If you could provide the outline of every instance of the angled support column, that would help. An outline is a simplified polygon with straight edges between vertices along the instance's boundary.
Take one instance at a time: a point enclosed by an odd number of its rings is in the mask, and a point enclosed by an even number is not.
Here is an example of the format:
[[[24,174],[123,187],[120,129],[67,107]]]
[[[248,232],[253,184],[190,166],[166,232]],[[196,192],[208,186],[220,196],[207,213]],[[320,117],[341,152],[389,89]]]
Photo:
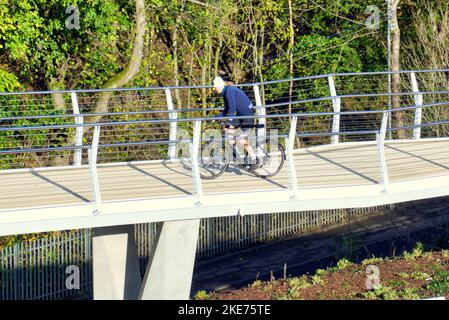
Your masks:
[[[169,119],[174,120],[178,119],[177,112],[174,111],[174,109],[171,92],[170,89],[166,89],[165,91],[167,106],[168,110],[173,111],[169,113]],[[174,121],[170,123],[169,140],[174,142],[177,138],[177,123],[178,122]],[[176,144],[174,143],[170,143],[169,146],[168,155],[169,153],[169,159],[172,160],[176,158]]]
[[[388,122],[388,112],[383,112],[381,127],[379,133],[377,133],[377,144],[379,159],[381,181],[379,181],[383,184],[383,188],[382,193],[388,193],[389,178],[387,165],[386,163],[385,148],[384,143],[385,145],[386,130]]]
[[[422,122],[422,108],[420,108],[423,105],[423,95],[420,93],[417,80],[416,75],[413,71],[410,75],[411,79],[411,84],[413,92],[415,93],[414,98],[415,106],[418,107],[415,111],[414,125],[418,127],[413,128],[413,139],[420,139],[421,137],[421,128],[420,126]]]
[[[200,151],[201,129],[201,120],[195,120],[194,124],[193,141],[191,145],[192,167],[192,173],[196,195],[197,200],[196,205],[201,205],[203,197],[203,191],[198,160]]]
[[[94,214],[98,214],[101,210],[101,198],[99,182],[97,170],[97,158],[99,142],[100,134],[100,126],[94,126],[94,130],[91,148],[88,149],[89,169],[90,174],[91,178],[91,183],[93,195],[94,207]]]
[[[159,223],[156,239],[151,250],[149,261],[144,277],[139,299],[146,300],[185,300],[189,299],[199,230],[200,219],[193,220],[175,221]]]
[[[93,291],[95,300],[134,300],[138,298],[141,282],[141,278],[135,241],[133,224],[123,226],[93,228]]]
[[[255,99],[256,106],[256,114],[260,116],[265,116],[266,114],[266,109],[262,102],[260,93],[260,89],[258,85],[254,85],[253,87]],[[264,125],[265,127],[263,128],[258,128],[258,134],[259,138],[261,141],[265,141],[266,132],[266,118],[262,117],[258,119],[258,124],[260,125]]]
[[[82,116],[79,116],[75,117],[75,124],[80,124],[80,126],[76,127],[75,140],[75,146],[82,146],[83,129],[84,129],[82,125],[83,123],[83,118]],[[76,116],[80,114],[77,97],[76,92],[71,92],[71,99],[73,112]],[[81,166],[82,156],[82,149],[76,149],[74,152],[74,166]]]
[[[333,107],[333,111],[336,112],[341,112],[341,98],[337,97],[337,94],[335,85],[334,78],[333,76],[329,76],[328,79],[330,91],[330,93],[332,97],[336,97],[332,101]],[[335,144],[339,143],[339,135],[335,134],[340,131],[340,114],[336,114],[333,116],[332,131],[331,144]]]
[[[288,168],[289,176],[292,192],[292,198],[294,199],[298,197],[298,185],[293,151],[294,151],[294,143],[296,138],[297,118],[296,116],[292,117],[288,140],[286,143],[288,162]]]

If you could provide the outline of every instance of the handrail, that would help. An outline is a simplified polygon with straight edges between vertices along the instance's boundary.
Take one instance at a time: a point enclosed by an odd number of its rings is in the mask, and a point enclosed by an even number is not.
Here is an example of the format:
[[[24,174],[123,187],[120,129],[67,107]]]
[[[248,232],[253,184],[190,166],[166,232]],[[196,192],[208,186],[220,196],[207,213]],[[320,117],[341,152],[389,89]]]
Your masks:
[[[166,90],[167,89],[179,90],[184,89],[196,89],[213,88],[213,85],[199,85],[195,86],[180,86],[148,87],[118,88],[92,89],[85,89],[63,90],[39,91],[17,92],[0,92],[0,96],[35,94],[59,94],[76,92],[74,93],[93,93],[117,91],[117,92],[134,91]],[[334,73],[319,75],[301,77],[261,82],[239,84],[235,84],[236,86],[247,87],[257,85],[275,84],[285,82],[326,78],[330,76],[354,76],[377,75],[423,73],[449,72],[449,69],[437,69],[433,70],[425,69],[423,70],[412,70],[390,71],[361,72],[341,73]]]
[[[54,125],[32,126],[8,127],[0,127],[0,132],[5,131],[39,130],[72,128],[81,127],[89,127],[97,125],[103,126],[116,125],[142,124],[145,123],[160,123],[183,122],[191,122],[197,120],[206,121],[230,119],[248,119],[273,118],[304,117],[324,116],[341,115],[372,114],[379,114],[385,112],[390,113],[416,109],[421,108],[427,108],[437,106],[449,105],[449,101],[447,102],[442,102],[417,106],[404,107],[395,109],[380,110],[353,110],[355,111],[325,112],[299,113],[285,114],[254,115],[248,116],[227,116],[221,117],[217,116],[213,117],[184,118],[180,119],[165,119],[118,121],[106,122],[100,122],[76,124],[66,124]],[[70,115],[71,117],[88,116],[85,114],[80,114],[78,115]]]
[[[310,80],[323,78],[327,78],[330,76],[353,76],[376,75],[400,74],[420,73],[424,73],[445,72],[449,72],[449,69],[437,69],[433,70],[426,69],[422,70],[411,70],[389,71],[362,72],[337,73],[333,73],[320,75],[292,78],[279,80],[275,80],[255,83],[251,84],[243,84],[239,86],[259,85],[272,84],[295,81],[304,80]]]
[[[89,149],[91,145],[83,145],[79,146],[73,146],[55,147],[39,148],[17,149],[0,150],[0,154],[11,154],[35,152],[43,152],[62,151],[84,149]],[[128,146],[157,145],[166,145],[176,143],[190,143],[191,140],[176,139],[178,140],[160,140],[136,142],[117,143],[107,144],[99,144],[98,147],[101,148],[113,147]],[[379,133],[379,130],[360,130],[358,131],[350,131],[328,132],[319,132],[297,133],[294,137],[322,137],[340,135],[366,135]],[[394,131],[410,129],[417,127],[427,127],[437,125],[449,124],[449,120],[427,123],[417,125],[389,128],[385,131]],[[282,135],[275,135],[280,138],[285,138],[289,135]],[[388,113],[388,109],[381,112],[384,113]],[[232,138],[229,139],[225,138],[221,138],[224,140],[232,140]],[[295,117],[294,113],[292,116]]]
[[[4,150],[0,150],[0,154],[15,154],[19,153],[42,152],[46,152],[63,151],[85,149],[89,149],[92,147],[89,145],[83,145],[79,146],[50,147],[42,148],[13,149]],[[115,143],[103,144],[99,144],[97,148],[102,148],[128,146],[160,145],[167,145],[175,143],[190,143],[193,141],[189,140],[178,139],[176,140],[159,140],[136,142]],[[374,134],[378,133],[378,130],[365,130],[361,131],[355,131],[331,132],[324,132],[296,133],[295,137],[322,137],[338,135],[363,135]],[[279,138],[285,138],[289,136],[285,134],[273,135]],[[233,138],[222,138],[223,141],[228,141],[233,140]],[[204,141],[208,141],[207,139]]]
[[[86,117],[103,116],[126,115],[152,114],[163,113],[176,113],[198,111],[220,111],[225,108],[200,108],[184,109],[162,110],[150,110],[130,112],[117,112],[95,113],[64,114],[52,115],[27,116],[11,117],[4,117],[0,119],[3,121],[9,120],[24,119],[66,118]],[[417,94],[425,95],[430,94],[449,94],[449,90],[447,91],[437,91],[419,92],[383,93],[361,94],[340,95],[315,98],[304,100],[298,100],[289,102],[269,104],[262,105],[261,107],[269,108],[292,105],[306,103],[324,101],[331,101],[337,98],[343,99],[348,98],[355,98],[383,96],[399,96],[406,95],[413,96]],[[416,106],[414,108],[421,108],[427,106],[435,106],[439,104],[426,104],[428,105]],[[401,108],[391,109],[394,111],[409,110],[406,108]],[[338,111],[330,114],[339,115]],[[449,104],[449,102],[444,102],[440,104]],[[311,114],[303,114],[308,117]],[[295,115],[301,115],[300,113]],[[262,115],[257,117],[263,117]],[[92,123],[88,124],[92,126]]]

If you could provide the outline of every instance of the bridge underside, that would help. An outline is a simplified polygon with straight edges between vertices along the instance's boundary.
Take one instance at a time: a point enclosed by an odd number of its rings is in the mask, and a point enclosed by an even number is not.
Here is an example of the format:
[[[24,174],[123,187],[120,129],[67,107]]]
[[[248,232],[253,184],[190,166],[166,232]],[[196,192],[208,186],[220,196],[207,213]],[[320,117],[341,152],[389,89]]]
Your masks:
[[[274,178],[264,180],[231,166],[229,172],[214,180],[202,180],[204,195],[199,206],[189,166],[180,163],[164,161],[103,165],[98,167],[102,204],[100,212],[95,215],[88,167],[71,167],[17,171],[0,173],[2,180],[0,187],[0,235],[6,235],[57,230],[134,224],[139,223],[196,219],[216,216],[256,214],[273,212],[365,207],[449,195],[449,139],[424,139],[419,141],[387,142],[385,148],[390,183],[387,191],[380,181],[380,171],[376,143],[344,143],[296,150],[294,156],[299,190],[295,198],[290,186],[287,164]]]

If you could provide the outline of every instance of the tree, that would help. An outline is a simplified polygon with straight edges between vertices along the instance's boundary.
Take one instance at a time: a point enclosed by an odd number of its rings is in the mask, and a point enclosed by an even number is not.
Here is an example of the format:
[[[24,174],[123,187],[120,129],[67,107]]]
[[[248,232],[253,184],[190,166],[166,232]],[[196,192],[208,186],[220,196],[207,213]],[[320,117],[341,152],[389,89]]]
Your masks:
[[[80,27],[74,29],[68,28],[65,22],[67,18],[66,9],[69,4],[68,0],[19,0],[12,0],[7,6],[4,0],[0,1],[0,65],[7,65],[11,73],[16,75],[25,88],[40,89],[69,89],[79,86],[114,88],[123,86],[134,78],[140,68],[146,23],[144,0],[135,0],[135,9],[130,8],[128,1],[98,0],[79,0],[78,4]],[[67,101],[61,94],[52,94],[50,102],[45,95],[38,103],[28,98],[12,98],[8,103],[10,116],[20,107],[26,111],[20,115],[32,115],[37,112],[56,115],[71,111],[70,105],[66,105]],[[55,145],[73,145],[74,134],[69,130],[49,130],[20,138],[17,143],[26,146],[44,146],[48,143]],[[44,156],[33,154],[35,163],[39,166],[47,165],[51,162],[56,165],[68,163],[68,153],[61,155]],[[64,123],[70,122],[66,117],[31,121],[25,119],[9,124],[14,125],[28,122],[36,125]],[[97,102],[92,110],[81,110],[97,112],[107,111],[110,92],[100,94]],[[135,37],[131,34],[132,26],[129,19],[134,9],[136,17]],[[126,57],[132,49],[128,62],[121,57]],[[135,41],[128,41],[127,37],[133,37]],[[95,117],[89,121],[99,121]]]
[[[431,69],[445,69],[449,67],[449,2],[442,0],[423,0],[413,6],[407,8],[408,11],[403,14],[411,18],[406,25],[409,27],[404,30],[403,35],[401,58],[404,68],[408,70]],[[428,91],[433,91],[449,90],[449,78],[446,73],[441,72],[435,73],[434,72],[418,75],[420,89]],[[426,108],[423,112],[423,122],[433,122],[448,119],[449,115],[447,107]],[[435,137],[446,136],[449,132],[449,125],[424,127],[422,134]],[[429,94],[424,97],[424,103],[444,102],[449,100],[449,94]]]
[[[400,71],[400,47],[401,37],[400,39],[401,32],[399,27],[398,18],[398,7],[400,3],[400,0],[392,0],[392,26],[391,30],[392,40],[391,68],[393,72]],[[401,108],[401,96],[397,95],[401,90],[400,75],[399,73],[392,73],[392,93],[396,95],[392,96],[393,108],[397,109]],[[395,127],[403,127],[405,124],[404,118],[404,114],[401,110],[401,112],[394,112],[393,114],[395,118]],[[406,134],[404,130],[398,130],[397,133],[399,139],[406,139]]]
[[[102,87],[102,89],[112,89],[122,87],[132,80],[137,74],[139,70],[143,56],[144,46],[144,37],[146,29],[146,16],[144,0],[135,0],[135,33],[133,49],[132,53],[129,59],[128,65],[120,72],[105,83]],[[108,103],[112,95],[112,91],[104,91],[99,94],[98,99],[92,112],[97,113],[104,113],[108,111]],[[98,122],[101,118],[101,116],[95,116],[87,120],[90,122]],[[84,128],[87,132],[88,127]]]

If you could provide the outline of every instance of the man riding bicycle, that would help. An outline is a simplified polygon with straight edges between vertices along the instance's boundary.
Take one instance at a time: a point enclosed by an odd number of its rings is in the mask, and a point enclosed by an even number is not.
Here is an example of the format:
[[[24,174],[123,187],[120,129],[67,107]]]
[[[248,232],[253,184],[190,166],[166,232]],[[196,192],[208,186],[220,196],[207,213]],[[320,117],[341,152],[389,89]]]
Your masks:
[[[236,87],[227,85],[221,77],[216,77],[213,81],[213,85],[216,92],[222,95],[224,99],[224,109],[220,116],[221,117],[238,116],[250,116],[254,115],[253,110],[253,104],[245,93],[240,89]],[[225,135],[231,138],[230,143],[234,144],[235,129],[240,128],[242,132],[238,135],[237,140],[238,143],[243,146],[249,157],[249,162],[252,167],[256,167],[259,161],[254,150],[248,140],[251,130],[254,126],[254,120],[251,118],[238,119],[228,118],[224,126]]]

